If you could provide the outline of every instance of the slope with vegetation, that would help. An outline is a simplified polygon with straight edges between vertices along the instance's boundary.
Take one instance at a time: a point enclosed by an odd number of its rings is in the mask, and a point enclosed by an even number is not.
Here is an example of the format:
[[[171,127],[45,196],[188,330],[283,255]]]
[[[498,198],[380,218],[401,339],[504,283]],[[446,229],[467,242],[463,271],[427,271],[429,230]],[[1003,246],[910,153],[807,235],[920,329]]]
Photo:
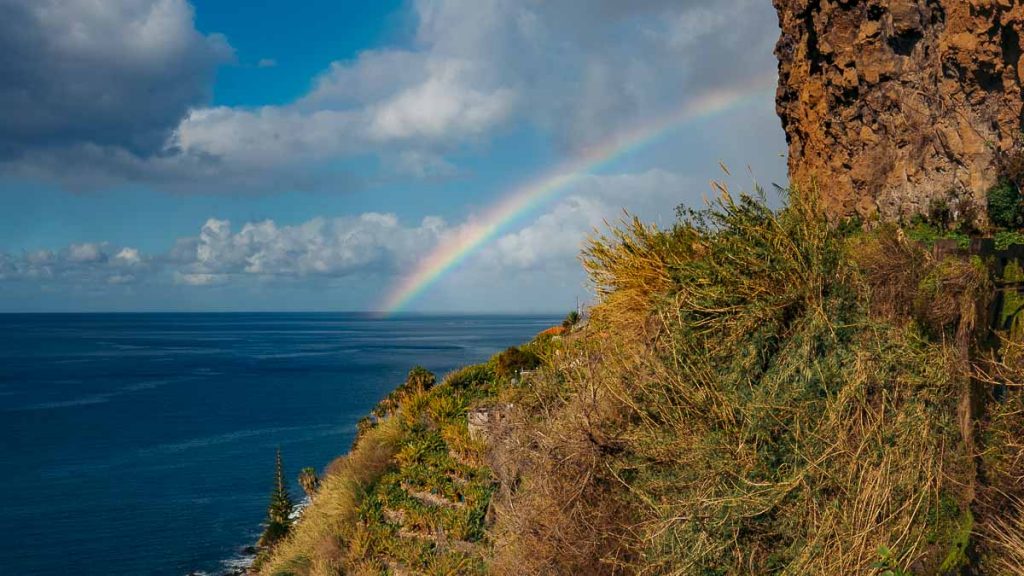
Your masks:
[[[498,400],[504,391],[517,385],[521,372],[538,366],[541,354],[552,347],[551,337],[541,337],[522,348],[510,348],[481,365],[469,366],[447,375],[438,385],[433,374],[421,367],[412,368],[405,383],[380,402],[371,415],[360,423],[358,436],[349,454],[331,464],[313,495],[311,503],[284,543],[274,547],[258,568],[263,574],[484,574],[489,550],[485,536],[485,521],[496,482],[486,462],[487,444],[471,434],[467,416],[471,409],[505,406]]]
[[[792,192],[781,209],[772,211],[761,194],[733,196],[723,189],[721,197],[701,212],[681,210],[675,227],[663,231],[634,219],[591,241],[582,258],[599,296],[587,322],[564,339],[545,337],[484,364],[453,373],[436,386],[406,384],[366,423],[351,453],[331,466],[306,514],[263,567],[263,574],[693,574],[903,574],[1024,574],[1024,336],[1016,319],[1020,297],[993,297],[1022,277],[1019,266],[997,266],[983,256],[934,252],[912,236],[931,226],[937,238],[950,232],[933,222],[918,222],[916,233],[894,224],[830,223],[812,195]],[[501,411],[502,417],[484,438],[470,435],[466,412],[481,405]],[[539,369],[520,379],[516,371],[540,358]]]

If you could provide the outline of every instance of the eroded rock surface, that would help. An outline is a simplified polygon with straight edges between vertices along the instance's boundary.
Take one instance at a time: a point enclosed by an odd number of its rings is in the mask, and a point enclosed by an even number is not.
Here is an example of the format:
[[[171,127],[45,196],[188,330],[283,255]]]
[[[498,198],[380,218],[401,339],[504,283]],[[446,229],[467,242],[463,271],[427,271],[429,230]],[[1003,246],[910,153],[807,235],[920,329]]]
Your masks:
[[[789,141],[790,181],[804,186],[816,180],[833,215],[875,215],[892,219],[928,212],[933,200],[941,199],[960,209],[960,218],[984,219],[985,192],[999,180],[1001,157],[1021,144],[1024,5],[1020,0],[772,0],[779,14],[782,33],[776,51],[781,71],[776,105]]]

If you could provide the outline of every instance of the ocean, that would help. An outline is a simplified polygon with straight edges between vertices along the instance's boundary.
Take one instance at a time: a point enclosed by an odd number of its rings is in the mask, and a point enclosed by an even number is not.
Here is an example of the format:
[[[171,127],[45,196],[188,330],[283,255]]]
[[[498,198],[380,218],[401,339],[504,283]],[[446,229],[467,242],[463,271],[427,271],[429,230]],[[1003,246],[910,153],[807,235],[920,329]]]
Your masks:
[[[193,571],[220,574],[258,535],[273,482],[275,448],[280,447],[294,497],[302,495],[294,479],[302,467],[322,468],[349,449],[357,422],[418,363],[440,375],[461,365],[482,361],[503,348],[523,342],[560,319],[548,316],[400,316],[382,319],[370,315],[342,313],[257,314],[82,314],[0,315],[0,547],[0,575],[185,575]]]

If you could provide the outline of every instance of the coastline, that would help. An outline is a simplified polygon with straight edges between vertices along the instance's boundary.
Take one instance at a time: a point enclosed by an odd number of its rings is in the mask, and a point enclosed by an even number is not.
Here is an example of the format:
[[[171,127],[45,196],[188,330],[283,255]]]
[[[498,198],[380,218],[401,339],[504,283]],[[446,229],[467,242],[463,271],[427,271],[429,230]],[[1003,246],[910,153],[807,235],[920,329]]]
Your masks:
[[[187,572],[184,576],[248,576],[252,574],[251,569],[256,559],[258,552],[258,548],[255,542],[241,547],[235,555],[220,562],[222,568],[215,572],[211,572],[203,570],[194,570]],[[311,503],[311,499],[305,495],[293,508],[292,512],[289,516],[293,522],[298,522],[301,518],[303,513]],[[261,522],[261,531],[264,526]]]

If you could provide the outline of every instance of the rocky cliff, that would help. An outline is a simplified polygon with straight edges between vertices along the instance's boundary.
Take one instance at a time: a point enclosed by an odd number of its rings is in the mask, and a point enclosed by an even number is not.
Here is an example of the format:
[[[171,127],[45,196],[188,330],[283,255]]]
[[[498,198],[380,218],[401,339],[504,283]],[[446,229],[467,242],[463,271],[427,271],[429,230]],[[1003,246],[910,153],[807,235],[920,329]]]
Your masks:
[[[876,215],[889,220],[925,212],[938,201],[960,212],[960,217],[983,221],[985,192],[1000,179],[1004,158],[1020,144],[1022,125],[1022,78],[1024,74],[1021,35],[1024,30],[1024,3],[1010,0],[774,0],[782,32],[776,49],[780,75],[776,104],[789,142],[789,167],[792,182],[803,186],[817,180],[832,215]]]

